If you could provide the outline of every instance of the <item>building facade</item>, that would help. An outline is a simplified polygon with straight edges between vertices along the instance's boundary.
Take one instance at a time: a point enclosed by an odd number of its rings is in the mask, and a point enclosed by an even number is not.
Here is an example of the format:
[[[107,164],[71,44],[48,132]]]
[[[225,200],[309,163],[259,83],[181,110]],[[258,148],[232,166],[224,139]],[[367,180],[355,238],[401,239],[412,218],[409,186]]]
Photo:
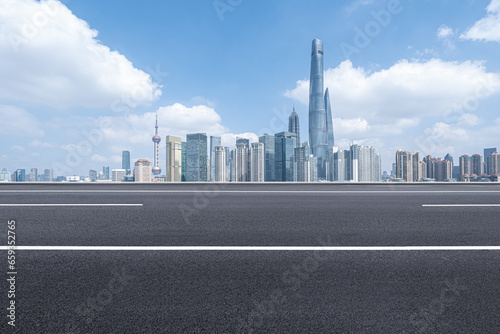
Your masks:
[[[264,143],[264,152],[265,160],[264,164],[265,176],[265,182],[274,182],[275,180],[275,137],[272,135],[265,134],[259,138],[259,142]]]
[[[206,182],[208,179],[208,167],[207,163],[208,158],[207,151],[207,135],[204,133],[199,133],[195,134],[187,134],[187,139],[186,150],[187,148],[186,157],[186,178],[187,182]]]
[[[137,182],[152,182],[153,175],[152,172],[152,165],[150,161],[146,159],[140,159],[135,162],[134,167],[134,181]]]
[[[275,174],[277,182],[293,182],[294,178],[293,163],[294,165],[294,151],[296,143],[296,137],[295,133],[286,132],[282,132],[275,135],[275,167],[276,169]]]
[[[180,137],[172,136],[167,136],[166,139],[166,182],[182,182],[182,145]]]
[[[251,177],[250,182],[265,182],[265,172],[264,165],[265,159],[264,148],[264,144],[259,142],[251,144],[250,160],[251,166]]]

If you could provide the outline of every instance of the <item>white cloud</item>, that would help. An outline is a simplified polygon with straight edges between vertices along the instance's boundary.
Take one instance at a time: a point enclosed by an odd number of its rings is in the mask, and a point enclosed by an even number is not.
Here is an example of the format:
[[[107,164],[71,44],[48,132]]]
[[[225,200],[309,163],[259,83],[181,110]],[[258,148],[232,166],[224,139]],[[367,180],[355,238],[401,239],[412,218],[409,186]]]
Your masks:
[[[438,38],[443,39],[445,39],[453,36],[454,35],[454,31],[449,27],[445,25],[443,25],[439,27],[437,33]]]
[[[97,107],[116,107],[124,105],[131,107],[153,101],[161,95],[160,86],[153,82],[150,75],[136,68],[126,57],[102,44],[96,39],[98,32],[90,28],[86,22],[78,18],[61,2],[54,0],[37,1],[33,0],[3,0],[0,4],[0,55],[2,62],[0,69],[0,98],[14,100],[30,101],[60,108],[74,106]]]
[[[500,0],[492,0],[490,4],[487,7],[487,16],[479,20],[463,34],[460,37],[463,39],[473,40],[486,41],[500,42]]]
[[[333,121],[335,125],[336,128],[341,129],[343,135],[346,135],[356,133],[362,133],[368,130],[369,128],[368,122],[364,119],[360,117],[359,118],[351,119],[344,119],[334,118]]]
[[[371,5],[373,4],[373,0],[355,0],[345,7],[345,10],[348,15],[350,15],[354,12],[359,8],[364,6]]]
[[[25,151],[24,147],[17,145],[15,145],[11,147],[11,150],[18,152],[23,152]]]
[[[30,147],[41,148],[51,148],[55,145],[47,142],[43,142],[37,139],[36,139],[32,141],[28,144]]]
[[[355,68],[349,60],[344,61],[337,68],[325,70],[325,87],[329,88],[331,96],[334,117],[344,119],[351,119],[360,117],[366,120],[371,127],[375,128],[377,124],[385,124],[395,122],[402,119],[411,119],[414,124],[424,117],[443,117],[451,110],[461,105],[465,107],[469,99],[483,99],[500,92],[500,74],[487,72],[483,62],[468,61],[462,62],[448,62],[437,59],[427,61],[414,61],[402,60],[389,68],[374,72],[370,72],[361,67]],[[295,89],[286,92],[285,96],[299,101],[308,106],[309,80],[302,80],[297,82]]]
[[[24,109],[14,106],[0,105],[0,135],[3,135],[11,137],[36,137],[43,136],[44,132],[41,128],[40,124],[36,117]]]
[[[438,39],[441,40],[444,46],[450,49],[455,49],[455,44],[454,46],[453,40],[456,34],[454,30],[449,27],[445,25],[441,25],[438,29],[437,34]]]
[[[93,156],[92,154],[91,161],[100,162],[105,162],[109,160],[107,158],[103,156],[98,154],[94,154]]]

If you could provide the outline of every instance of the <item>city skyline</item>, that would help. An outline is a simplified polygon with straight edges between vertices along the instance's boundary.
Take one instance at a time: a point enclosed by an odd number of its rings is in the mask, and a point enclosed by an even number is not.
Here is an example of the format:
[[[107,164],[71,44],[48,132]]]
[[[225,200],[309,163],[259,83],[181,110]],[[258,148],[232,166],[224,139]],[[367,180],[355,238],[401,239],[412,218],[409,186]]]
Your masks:
[[[313,38],[320,38],[324,43],[324,81],[329,90],[336,144],[345,151],[352,143],[375,146],[382,156],[383,170],[389,171],[397,148],[438,156],[450,153],[458,159],[459,155],[481,153],[484,148],[498,146],[500,119],[497,112],[500,101],[500,62],[496,57],[499,47],[494,28],[498,18],[499,1],[470,1],[420,3],[405,1],[353,1],[313,6],[299,2],[276,3],[244,3],[221,15],[208,3],[188,10],[188,4],[155,4],[157,11],[131,4],[118,11],[112,2],[62,3],[55,1],[50,9],[35,1],[21,0],[18,6],[6,6],[0,13],[8,18],[0,38],[0,51],[11,68],[1,67],[0,115],[2,147],[0,167],[10,169],[52,168],[64,175],[84,175],[100,166],[119,166],[123,150],[131,151],[131,162],[145,157],[154,163],[150,144],[152,123],[156,116],[153,105],[158,105],[159,133],[179,136],[204,132],[209,136],[220,137],[223,146],[234,146],[235,137],[246,137],[255,143],[264,133],[275,134],[286,130],[289,115],[294,104],[304,130],[308,127],[310,55],[307,51]],[[33,24],[32,12],[44,14],[49,20],[31,36],[24,36],[21,29],[24,24]],[[131,31],[126,19],[138,11],[142,12],[148,24],[139,24]],[[189,31],[177,29],[176,23],[201,18],[207,19]],[[250,17],[261,19],[243,43],[241,38]],[[45,57],[31,58],[32,54],[52,54],[55,40],[62,58]],[[277,30],[274,18],[278,15],[287,19],[286,28]],[[161,141],[159,166],[164,168],[166,143]],[[178,14],[173,21],[160,20],[165,12]],[[212,52],[223,49],[231,51],[222,57]],[[97,7],[106,13],[107,20],[94,12]],[[59,79],[66,80],[70,85],[58,85]],[[185,36],[197,36],[195,44]],[[41,85],[37,82],[54,82],[54,85]],[[67,28],[62,30],[60,22],[67,22]],[[84,66],[93,70],[82,74]],[[161,43],[157,37],[166,33]],[[303,22],[295,27],[291,22]]]

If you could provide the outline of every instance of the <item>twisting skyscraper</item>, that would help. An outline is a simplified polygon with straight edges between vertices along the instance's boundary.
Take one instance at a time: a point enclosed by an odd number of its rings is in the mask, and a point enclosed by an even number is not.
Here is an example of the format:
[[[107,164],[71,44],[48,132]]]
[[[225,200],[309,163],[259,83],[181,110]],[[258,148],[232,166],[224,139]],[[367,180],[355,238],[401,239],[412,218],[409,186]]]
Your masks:
[[[156,114],[156,116],[155,134],[152,139],[154,143],[154,166],[152,170],[153,175],[158,175],[161,173],[161,169],[159,166],[159,143],[161,142],[161,138],[158,134],[158,118]]]
[[[318,162],[318,179],[325,180],[327,171],[326,165],[328,160],[328,153],[333,147],[333,126],[328,89],[326,95],[324,92],[323,49],[323,45],[322,41],[318,39],[314,39],[312,43],[311,66],[309,106],[309,135],[311,152]]]

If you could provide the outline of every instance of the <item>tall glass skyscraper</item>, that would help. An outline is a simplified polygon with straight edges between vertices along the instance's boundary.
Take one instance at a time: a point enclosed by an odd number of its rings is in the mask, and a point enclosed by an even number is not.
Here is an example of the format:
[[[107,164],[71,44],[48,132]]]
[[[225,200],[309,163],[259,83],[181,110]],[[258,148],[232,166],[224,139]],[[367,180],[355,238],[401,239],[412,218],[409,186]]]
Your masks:
[[[299,147],[301,146],[300,137],[300,126],[299,117],[295,110],[295,106],[292,113],[289,118],[289,123],[288,132],[295,133],[297,137],[296,140],[296,146],[294,147]]]
[[[185,142],[181,142],[181,180],[182,182],[186,182],[187,180],[187,143]]]
[[[122,169],[124,169],[126,170],[126,174],[129,175],[131,174],[130,157],[130,151],[123,151],[122,154]]]
[[[331,110],[328,91],[326,95],[324,92],[323,47],[322,41],[318,39],[314,39],[312,43],[309,103],[309,139],[313,156],[318,159],[318,180],[326,180],[328,153],[333,147],[333,130],[331,117]],[[329,116],[326,115],[329,111]]]
[[[259,138],[259,142],[264,144],[264,165],[265,177],[264,175],[265,182],[274,182],[275,180],[275,137],[272,135],[265,134]]]
[[[276,177],[276,181],[281,182],[294,182],[294,172],[293,168],[294,162],[294,152],[296,141],[296,137],[295,133],[286,132],[282,132],[275,135],[275,155]]]
[[[187,134],[187,147],[186,164],[187,162],[186,177],[188,182],[206,182],[207,180],[208,161],[207,146],[207,137],[205,133],[199,133],[195,134]]]
[[[210,136],[210,181],[214,182],[215,180],[215,149],[217,146],[221,146],[221,137]]]

